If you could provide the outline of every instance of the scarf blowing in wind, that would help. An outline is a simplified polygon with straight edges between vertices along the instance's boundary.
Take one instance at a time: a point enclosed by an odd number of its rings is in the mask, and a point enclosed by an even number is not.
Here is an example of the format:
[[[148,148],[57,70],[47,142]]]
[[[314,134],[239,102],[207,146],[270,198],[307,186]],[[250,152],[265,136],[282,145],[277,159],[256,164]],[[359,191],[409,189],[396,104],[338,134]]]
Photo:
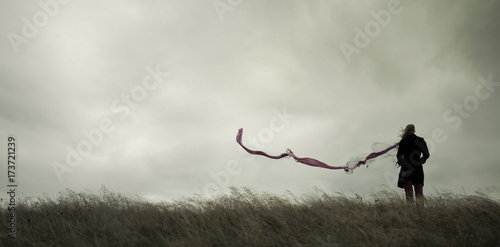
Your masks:
[[[262,151],[252,150],[246,147],[242,142],[243,129],[241,128],[237,132],[236,140],[239,145],[249,153],[255,155],[261,155],[273,159],[281,159],[287,157],[292,157],[296,161],[303,164],[311,166],[324,168],[329,169],[342,169],[347,172],[351,172],[360,166],[365,164],[375,158],[385,154],[399,145],[399,142],[392,145],[382,150],[377,152],[373,152],[369,154],[365,157],[360,159],[355,162],[349,162],[344,166],[331,166],[313,158],[303,157],[302,158],[297,156],[289,149],[286,150],[286,152],[278,155],[270,155]]]

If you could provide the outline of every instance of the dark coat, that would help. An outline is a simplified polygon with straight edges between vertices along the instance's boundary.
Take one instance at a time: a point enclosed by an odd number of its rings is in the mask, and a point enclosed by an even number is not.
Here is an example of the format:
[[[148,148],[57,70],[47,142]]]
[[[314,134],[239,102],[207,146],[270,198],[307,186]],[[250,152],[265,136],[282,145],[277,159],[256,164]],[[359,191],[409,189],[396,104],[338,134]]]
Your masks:
[[[399,174],[398,187],[403,189],[403,184],[405,180],[410,180],[414,183],[424,184],[424,178],[423,165],[430,156],[425,140],[421,137],[419,137],[414,134],[410,134],[402,139],[399,145],[397,154],[398,164],[402,167]]]

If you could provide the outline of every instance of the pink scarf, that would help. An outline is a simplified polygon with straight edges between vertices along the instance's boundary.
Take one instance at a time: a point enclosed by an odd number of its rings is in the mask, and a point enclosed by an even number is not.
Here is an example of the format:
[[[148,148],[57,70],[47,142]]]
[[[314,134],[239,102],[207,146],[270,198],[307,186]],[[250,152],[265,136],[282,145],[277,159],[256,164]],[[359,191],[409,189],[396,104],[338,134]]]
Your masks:
[[[262,151],[257,151],[249,149],[243,145],[242,140],[243,128],[239,128],[236,138],[237,143],[250,154],[259,155],[265,156],[272,159],[279,159],[290,156],[294,158],[298,162],[311,166],[320,167],[328,169],[343,169],[346,171],[351,171],[362,165],[366,164],[366,162],[377,157],[386,153],[399,145],[399,142],[381,151],[377,152],[373,152],[366,156],[364,160],[360,160],[353,166],[330,166],[318,160],[311,158],[304,157],[304,158],[297,157],[290,149],[287,149],[286,152],[276,156],[270,155]]]

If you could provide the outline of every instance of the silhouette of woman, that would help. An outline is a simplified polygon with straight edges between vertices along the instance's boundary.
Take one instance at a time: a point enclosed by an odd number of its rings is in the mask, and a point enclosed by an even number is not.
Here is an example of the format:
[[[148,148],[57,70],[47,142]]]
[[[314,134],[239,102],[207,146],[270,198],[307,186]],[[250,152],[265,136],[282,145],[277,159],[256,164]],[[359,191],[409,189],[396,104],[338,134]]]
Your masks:
[[[399,173],[398,186],[400,188],[404,188],[407,202],[412,203],[414,202],[413,193],[413,189],[414,187],[416,199],[419,204],[423,201],[423,194],[424,178],[423,165],[430,156],[425,140],[421,137],[415,135],[415,126],[412,124],[408,124],[405,128],[401,130],[400,136],[402,139],[400,142],[397,154],[398,163],[401,168]]]

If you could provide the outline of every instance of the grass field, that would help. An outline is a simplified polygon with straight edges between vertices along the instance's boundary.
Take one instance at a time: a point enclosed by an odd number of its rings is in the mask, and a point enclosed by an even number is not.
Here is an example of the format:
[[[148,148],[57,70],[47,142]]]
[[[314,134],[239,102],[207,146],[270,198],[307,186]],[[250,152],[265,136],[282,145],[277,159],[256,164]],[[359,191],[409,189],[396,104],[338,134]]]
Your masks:
[[[212,199],[197,197],[166,203],[152,203],[138,198],[130,198],[103,188],[99,194],[78,193],[68,190],[55,197],[45,196],[19,204],[16,208],[16,225],[17,235],[15,240],[7,238],[7,228],[2,226],[1,246],[8,246],[500,246],[500,203],[482,196],[467,196],[442,193],[428,196],[425,208],[405,203],[400,192],[381,192],[368,198],[351,198],[339,193],[329,194],[319,190],[303,196],[278,196],[254,191],[248,188],[231,188],[231,193]],[[5,222],[9,218],[7,208],[3,206],[0,210],[1,219]]]

